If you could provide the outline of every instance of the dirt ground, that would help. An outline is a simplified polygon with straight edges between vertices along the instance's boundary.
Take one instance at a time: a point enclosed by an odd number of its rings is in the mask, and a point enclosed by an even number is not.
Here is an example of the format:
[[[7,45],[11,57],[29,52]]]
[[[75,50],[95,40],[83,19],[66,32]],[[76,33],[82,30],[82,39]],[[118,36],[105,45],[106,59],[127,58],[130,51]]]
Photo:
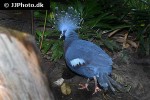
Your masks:
[[[85,90],[81,90],[77,88],[79,88],[79,83],[85,83],[87,79],[84,78],[75,74],[69,70],[68,69],[65,64],[65,62],[63,58],[57,62],[53,62],[47,59],[43,58],[43,64],[42,68],[47,77],[48,78],[50,87],[54,95],[55,99],[56,100],[150,100],[150,57],[146,58],[138,57],[137,54],[129,50],[125,52],[121,51],[116,53],[112,53],[111,57],[113,58],[114,63],[113,68],[113,72],[112,77],[117,81],[121,83],[128,91],[129,92],[124,93],[120,92],[116,92],[115,94],[109,91],[108,91],[105,96],[103,91],[101,91],[96,94],[92,95],[94,87],[94,82],[90,80],[89,91]],[[0,18],[1,22],[0,25],[3,26],[31,33],[31,19],[30,12],[26,10],[23,14],[19,15],[20,11],[14,14],[14,11],[0,11]],[[61,90],[61,86],[58,86],[54,84],[54,82],[61,78],[64,78],[64,83],[68,84],[70,86],[71,92],[70,94],[66,95],[63,94]]]
[[[137,54],[129,54],[129,53],[124,56],[122,56],[123,54],[123,52],[119,52],[112,56],[113,60],[114,58],[113,72],[112,77],[122,84],[127,91],[128,89],[128,91],[124,93],[122,92],[117,92],[114,94],[110,91],[109,91],[105,94],[108,94],[104,96],[104,91],[101,91],[96,94],[92,95],[94,87],[94,81],[91,81],[89,87],[89,91],[85,90],[81,90],[77,88],[79,88],[79,83],[85,83],[87,79],[84,78],[75,74],[69,70],[68,69],[65,64],[64,59],[62,59],[59,61],[54,63],[47,60],[44,60],[46,66],[44,66],[49,68],[44,68],[46,72],[51,84],[50,85],[53,92],[56,100],[150,100],[150,91],[149,93],[150,87],[150,65],[145,63],[146,62],[139,62],[143,60],[142,59],[135,56],[133,56]],[[71,94],[67,95],[64,95],[61,91],[61,86],[54,85],[54,82],[61,78],[65,78],[64,83],[68,83],[71,88]],[[150,61],[150,59],[148,58],[142,58],[148,61]]]

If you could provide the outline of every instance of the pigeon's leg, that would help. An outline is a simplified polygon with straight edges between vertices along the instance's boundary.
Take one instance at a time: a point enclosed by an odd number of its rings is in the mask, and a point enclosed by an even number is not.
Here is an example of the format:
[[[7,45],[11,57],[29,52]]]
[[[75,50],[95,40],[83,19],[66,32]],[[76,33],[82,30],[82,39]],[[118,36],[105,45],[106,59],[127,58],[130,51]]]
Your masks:
[[[88,86],[90,79],[88,78],[87,82],[84,84],[79,84],[79,86],[82,86],[78,89],[87,89],[89,92]]]
[[[98,87],[97,82],[97,80],[95,76],[92,78],[94,78],[95,84],[95,89],[93,94],[98,93],[96,92],[100,91],[102,90]]]

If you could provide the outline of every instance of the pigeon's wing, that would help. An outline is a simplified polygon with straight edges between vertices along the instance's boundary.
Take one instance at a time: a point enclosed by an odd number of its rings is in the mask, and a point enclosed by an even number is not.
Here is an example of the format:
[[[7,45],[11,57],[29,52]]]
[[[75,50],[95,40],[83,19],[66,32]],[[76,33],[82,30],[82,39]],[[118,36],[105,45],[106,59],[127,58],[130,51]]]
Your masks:
[[[99,47],[91,42],[83,40],[75,40],[68,48],[66,51],[65,56],[67,63],[68,63],[72,66],[80,65],[85,64],[93,64],[93,65],[101,67],[102,66],[108,66],[112,65],[112,61],[110,57]]]

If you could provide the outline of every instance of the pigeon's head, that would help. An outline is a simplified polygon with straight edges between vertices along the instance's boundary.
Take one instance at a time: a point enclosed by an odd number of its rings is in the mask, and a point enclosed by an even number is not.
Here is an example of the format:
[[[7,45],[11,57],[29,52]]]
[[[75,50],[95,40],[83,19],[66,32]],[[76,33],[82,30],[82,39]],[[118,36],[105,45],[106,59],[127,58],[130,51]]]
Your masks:
[[[58,7],[56,8],[55,21],[56,25],[59,31],[61,31],[61,33],[60,37],[65,36],[63,37],[68,37],[71,33],[75,33],[74,31],[78,29],[81,21],[80,14],[81,13],[79,13],[74,9],[72,8],[74,7],[68,7],[68,9],[66,11],[62,10],[64,11],[60,11],[59,12]]]
[[[65,29],[67,30],[62,30],[60,36],[60,40],[63,36],[64,40],[65,38],[69,38],[73,36],[73,37],[77,36],[78,38],[77,32],[76,34],[75,30],[71,30]]]

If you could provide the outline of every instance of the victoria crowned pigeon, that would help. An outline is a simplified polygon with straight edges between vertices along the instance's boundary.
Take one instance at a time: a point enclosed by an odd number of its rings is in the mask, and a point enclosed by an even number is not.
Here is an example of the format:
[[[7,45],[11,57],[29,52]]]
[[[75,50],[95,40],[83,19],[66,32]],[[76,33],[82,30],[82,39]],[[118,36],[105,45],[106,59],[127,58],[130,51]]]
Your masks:
[[[81,20],[80,15],[75,9],[74,11],[73,7],[68,7],[67,11],[59,11],[58,8],[56,8],[55,23],[59,31],[61,31],[61,33],[60,37],[64,36],[65,38],[64,43],[64,47],[65,59],[68,66],[72,71],[84,77],[88,78],[88,80],[89,82],[89,79],[94,79],[95,83],[95,89],[94,93],[95,93],[101,90],[100,89],[98,86],[98,83],[104,90],[108,90],[109,87],[112,91],[115,91],[115,89],[113,86],[121,88],[121,86],[109,76],[112,72],[112,65],[113,63],[111,57],[97,45],[89,41],[84,40],[80,39],[76,31],[79,27],[79,25],[82,19]],[[88,82],[85,85],[83,85],[79,84],[83,87],[80,89],[87,88],[88,87]]]

